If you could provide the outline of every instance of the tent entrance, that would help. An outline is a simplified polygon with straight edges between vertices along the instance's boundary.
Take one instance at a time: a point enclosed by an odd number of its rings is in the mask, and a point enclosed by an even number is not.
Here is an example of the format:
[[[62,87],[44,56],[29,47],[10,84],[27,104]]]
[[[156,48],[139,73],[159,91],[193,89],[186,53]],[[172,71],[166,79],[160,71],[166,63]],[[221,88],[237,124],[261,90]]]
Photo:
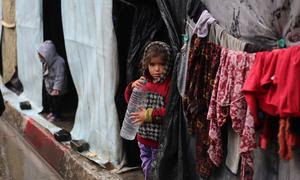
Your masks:
[[[124,91],[129,82],[140,77],[139,71],[140,67],[140,60],[142,57],[144,48],[148,42],[157,40],[169,43],[169,38],[167,28],[163,22],[159,10],[155,1],[144,3],[133,3],[122,0],[114,0],[113,8],[114,26],[116,34],[118,46],[119,68],[119,85],[116,97],[116,102],[120,124],[122,124],[127,107],[124,97]],[[129,141],[122,138],[127,162],[126,166],[139,166],[141,162],[139,157],[140,151],[136,141]]]
[[[63,57],[66,62],[67,66],[68,86],[68,93],[62,97],[61,106],[61,118],[62,122],[53,122],[58,126],[65,129],[70,131],[74,124],[75,115],[77,107],[78,101],[78,97],[73,81],[68,65],[65,47],[63,29],[62,25],[61,8],[61,0],[43,0],[43,26],[44,40],[52,40],[56,47],[58,54]],[[46,116],[49,109],[49,105],[46,99],[46,92],[43,84],[43,105],[44,109],[42,115]]]

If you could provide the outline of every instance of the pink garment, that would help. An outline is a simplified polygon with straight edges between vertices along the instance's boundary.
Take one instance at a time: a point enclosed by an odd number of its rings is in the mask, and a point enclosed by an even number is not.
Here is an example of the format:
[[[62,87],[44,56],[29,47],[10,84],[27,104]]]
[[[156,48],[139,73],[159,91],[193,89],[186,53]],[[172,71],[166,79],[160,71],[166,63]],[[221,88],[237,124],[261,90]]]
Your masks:
[[[255,59],[255,54],[251,54],[244,52],[229,50],[223,47],[221,55],[220,65],[215,80],[214,87],[210,103],[207,119],[210,120],[210,127],[209,131],[210,145],[208,152],[211,159],[215,165],[220,166],[222,161],[222,153],[223,155],[222,145],[221,128],[229,118],[232,120],[232,128],[240,137],[241,141],[240,146],[240,152],[242,160],[241,179],[251,179],[253,175],[253,159],[250,152],[256,147],[255,138],[254,119],[252,115],[251,115],[244,96],[242,93],[242,88],[251,67]]]

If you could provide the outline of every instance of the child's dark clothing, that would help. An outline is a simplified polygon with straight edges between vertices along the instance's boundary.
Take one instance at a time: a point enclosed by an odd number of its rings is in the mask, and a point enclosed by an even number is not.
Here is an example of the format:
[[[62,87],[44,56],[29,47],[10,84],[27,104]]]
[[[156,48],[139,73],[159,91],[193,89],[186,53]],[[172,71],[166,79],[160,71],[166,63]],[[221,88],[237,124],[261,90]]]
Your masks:
[[[61,105],[62,95],[52,96],[50,94],[46,93],[46,101],[50,108],[50,110],[55,118],[60,118],[61,109]]]

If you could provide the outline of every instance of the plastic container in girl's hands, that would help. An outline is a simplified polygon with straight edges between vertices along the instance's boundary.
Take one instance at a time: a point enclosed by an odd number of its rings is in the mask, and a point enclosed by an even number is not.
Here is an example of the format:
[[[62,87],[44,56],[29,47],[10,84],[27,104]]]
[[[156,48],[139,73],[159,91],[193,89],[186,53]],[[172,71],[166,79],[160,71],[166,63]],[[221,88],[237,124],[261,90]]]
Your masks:
[[[131,113],[140,111],[140,108],[145,108],[146,103],[147,99],[147,90],[145,86],[146,85],[143,86],[138,88],[134,88],[130,98],[129,101],[125,115],[120,133],[120,136],[125,139],[130,140],[134,140],[139,128],[140,124],[136,124],[132,123],[133,119],[130,118]]]

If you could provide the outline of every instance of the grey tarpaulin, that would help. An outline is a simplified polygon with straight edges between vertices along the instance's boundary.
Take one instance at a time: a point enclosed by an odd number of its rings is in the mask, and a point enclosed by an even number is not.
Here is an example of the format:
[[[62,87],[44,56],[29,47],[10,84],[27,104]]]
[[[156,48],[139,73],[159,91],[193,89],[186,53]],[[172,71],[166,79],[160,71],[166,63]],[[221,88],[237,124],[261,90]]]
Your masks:
[[[185,25],[187,1],[178,1],[174,2],[170,0],[157,0],[157,3],[164,21],[168,30],[171,45],[173,49],[174,53],[174,58],[175,62],[174,69],[172,75],[172,81],[170,91],[170,97],[169,103],[167,107],[167,114],[164,120],[164,128],[161,141],[160,148],[157,156],[157,160],[153,164],[153,179],[191,179],[193,172],[193,167],[189,163],[187,153],[188,150],[186,126],[185,119],[184,121],[180,96],[177,87],[177,74],[176,67],[180,59],[180,54],[178,54],[182,44],[181,36],[184,31]],[[175,58],[176,53],[177,54],[176,61]]]
[[[216,18],[220,25],[226,28],[230,33],[236,37],[244,39],[254,44],[273,47],[277,45],[277,41],[281,38],[284,38],[288,45],[294,45],[296,41],[300,41],[300,0],[277,0],[263,1],[239,0],[216,0],[212,1],[208,0],[202,0],[205,4],[212,15]]]
[[[137,4],[136,7],[135,14],[133,20],[133,25],[131,35],[131,40],[128,54],[127,63],[127,83],[138,78],[137,76],[139,73],[139,65],[142,54],[145,47],[149,42],[153,40],[158,31],[162,28],[163,22],[161,18],[158,10],[154,3],[146,4]]]

